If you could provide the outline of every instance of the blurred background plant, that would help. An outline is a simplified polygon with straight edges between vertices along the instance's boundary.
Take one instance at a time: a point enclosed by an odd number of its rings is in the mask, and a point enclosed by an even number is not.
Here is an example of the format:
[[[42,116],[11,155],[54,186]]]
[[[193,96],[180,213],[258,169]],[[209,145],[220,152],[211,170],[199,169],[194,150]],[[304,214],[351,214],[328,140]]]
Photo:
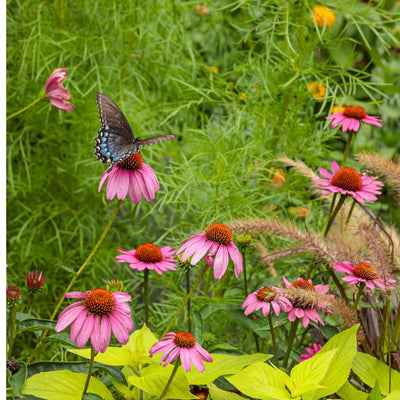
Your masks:
[[[36,99],[54,68],[67,68],[69,77],[64,83],[70,92],[74,110],[67,114],[43,102],[9,120],[7,127],[7,243],[8,282],[23,287],[27,270],[41,270],[46,277],[46,297],[40,292],[35,298],[35,314],[47,319],[71,277],[71,269],[77,270],[96,243],[114,209],[114,202],[106,201],[104,191],[97,193],[100,178],[106,166],[96,161],[92,147],[99,127],[95,94],[102,91],[117,103],[128,119],[136,136],[145,137],[170,133],[178,134],[176,140],[141,150],[144,161],[156,171],[161,187],[153,202],[142,202],[137,206],[125,199],[107,237],[74,289],[84,291],[93,286],[104,287],[111,278],[122,279],[126,291],[133,296],[132,307],[140,326],[144,318],[141,287],[143,278],[115,260],[117,247],[134,248],[145,242],[175,246],[186,237],[214,223],[249,217],[277,217],[295,221],[316,231],[323,229],[326,213],[319,198],[310,194],[310,178],[293,173],[292,169],[275,161],[278,157],[298,158],[315,171],[333,160],[340,161],[347,137],[339,128],[331,129],[325,119],[336,105],[361,104],[369,114],[382,117],[383,128],[365,124],[356,135],[352,154],[374,150],[385,159],[395,159],[399,151],[400,83],[400,10],[397,1],[370,2],[341,0],[324,3],[335,15],[335,23],[321,25],[312,17],[313,1],[216,1],[201,7],[194,1],[120,2],[101,1],[69,2],[65,0],[43,2],[7,1],[7,114],[11,115]],[[220,281],[206,280],[201,293],[192,298],[194,332],[200,343],[208,341],[212,349],[238,353],[254,351],[253,337],[246,334],[244,328],[257,331],[262,338],[269,338],[267,325],[245,318],[240,308],[244,299],[241,278],[236,282],[232,270]],[[158,332],[165,327],[185,294],[185,273],[171,272],[160,276],[150,275],[150,325]],[[249,292],[276,283],[283,272],[288,278],[298,278],[293,259],[282,259],[268,266],[254,260],[260,255],[252,248],[247,250],[250,273]],[[400,217],[397,205],[385,191],[371,209],[385,220],[399,226]],[[35,342],[34,334],[27,332],[16,338],[14,353],[23,358],[29,355]],[[338,331],[337,322],[332,318],[323,329],[327,337]],[[265,246],[279,246],[279,239],[272,238]],[[357,162],[350,157],[347,165],[355,167]]]

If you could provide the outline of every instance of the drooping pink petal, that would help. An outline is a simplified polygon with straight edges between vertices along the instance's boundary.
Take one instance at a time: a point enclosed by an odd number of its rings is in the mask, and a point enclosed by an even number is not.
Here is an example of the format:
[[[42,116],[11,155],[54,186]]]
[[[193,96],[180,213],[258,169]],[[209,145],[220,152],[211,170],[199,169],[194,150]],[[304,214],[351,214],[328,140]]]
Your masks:
[[[89,339],[93,329],[94,323],[94,318],[99,318],[93,314],[89,314],[85,320],[81,328],[81,329],[77,335],[76,339],[76,343],[77,347],[81,348],[85,346],[85,345]]]
[[[229,259],[228,256],[228,251],[225,245],[220,245],[219,249],[216,254],[214,261],[214,278],[216,279],[220,279],[224,274],[227,268]]]

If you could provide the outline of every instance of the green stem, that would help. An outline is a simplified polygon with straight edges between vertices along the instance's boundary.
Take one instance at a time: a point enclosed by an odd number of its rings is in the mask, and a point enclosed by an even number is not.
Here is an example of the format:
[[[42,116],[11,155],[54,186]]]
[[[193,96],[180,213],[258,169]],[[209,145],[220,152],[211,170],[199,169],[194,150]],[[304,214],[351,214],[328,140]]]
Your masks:
[[[353,305],[353,311],[356,312],[357,308],[359,302],[363,291],[365,286],[365,282],[361,282],[356,298]]]
[[[146,269],[144,271],[144,275],[143,294],[144,298],[145,316],[145,323],[148,327],[149,312],[149,308],[148,291],[149,271],[150,270]]]
[[[94,362],[95,352],[93,345],[91,343],[91,352],[90,363],[87,377],[83,391],[82,395],[81,400],[84,400],[84,397],[87,392],[88,388],[92,373],[93,367]]]
[[[170,329],[173,325],[183,309],[186,305],[192,295],[203,278],[209,267],[205,264],[198,278],[194,284],[193,285],[190,291],[187,295],[186,297],[181,304],[179,308],[172,319],[167,327],[161,336],[162,337],[163,337],[168,333]]]
[[[293,322],[291,326],[291,329],[288,341],[288,345],[286,353],[284,357],[283,364],[283,368],[285,368],[286,369],[291,351],[296,333],[297,327],[299,323],[300,319],[296,318]]]
[[[242,255],[243,261],[243,270],[244,286],[246,298],[248,295],[248,287],[247,278],[246,261],[246,257],[245,259],[246,253],[246,249],[243,249]]]
[[[188,332],[191,332],[191,306],[190,297],[187,302],[187,318],[188,328]],[[190,271],[189,268],[186,272],[186,282],[187,296],[189,295],[190,289]]]
[[[292,86],[291,88],[287,88],[285,95],[282,102],[281,109],[279,114],[277,123],[274,128],[273,131],[273,137],[272,148],[276,150],[278,146],[278,143],[284,136],[281,131],[281,129],[284,123],[287,114],[287,110],[292,96],[293,90]],[[283,149],[283,141],[281,141],[281,153]]]
[[[350,149],[351,143],[354,135],[354,131],[349,131],[347,140],[346,144],[342,161],[341,166],[341,168],[344,168],[345,165],[347,160]]]
[[[122,203],[122,200],[119,200],[110,219],[101,236],[94,247],[90,254],[71,280],[64,292],[65,293],[69,292],[69,291],[86,266],[92,258],[103,241],[107,234],[113,222]],[[44,330],[38,343],[26,362],[26,364],[29,364],[42,344],[44,338],[47,336],[48,330]],[[53,321],[58,312],[58,311],[62,304],[64,300],[64,294],[60,298],[58,303],[50,318],[51,321]]]
[[[28,105],[16,112],[10,115],[6,118],[7,122],[10,118],[11,119],[25,111],[37,103],[41,100],[46,96],[46,93],[43,91],[39,96],[38,98]]]
[[[29,302],[28,307],[27,314],[30,314],[33,303],[34,296],[32,295],[30,295],[29,298]]]
[[[174,368],[166,385],[164,388],[163,392],[161,394],[156,400],[162,400],[163,398],[166,394],[170,385],[171,384],[180,364],[180,360],[179,357],[176,361]]]
[[[356,201],[353,201],[353,202],[350,208],[346,221],[346,225],[348,224],[354,209],[355,205],[356,205]]]
[[[324,232],[323,237],[326,237],[340,209],[344,203],[345,199],[346,201],[346,196],[342,194],[337,204],[335,209],[332,214],[329,220],[328,221],[326,228]]]
[[[10,310],[9,313],[8,327],[10,332],[10,337],[7,354],[7,358],[10,359],[12,355],[13,347],[16,335],[16,312],[17,308],[16,305],[12,305]]]
[[[279,369],[279,362],[277,345],[276,341],[276,337],[274,328],[272,320],[271,313],[268,314],[268,319],[271,335],[272,342],[273,346],[274,356],[276,368],[277,366]]]

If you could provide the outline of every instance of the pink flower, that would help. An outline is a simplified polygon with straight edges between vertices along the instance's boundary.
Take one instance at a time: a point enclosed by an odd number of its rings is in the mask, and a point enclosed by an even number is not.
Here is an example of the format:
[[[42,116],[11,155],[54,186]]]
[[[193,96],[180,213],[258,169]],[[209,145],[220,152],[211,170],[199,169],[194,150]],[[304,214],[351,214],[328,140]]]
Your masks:
[[[366,112],[363,107],[354,105],[349,105],[342,110],[342,112],[336,112],[325,118],[328,119],[333,119],[331,126],[333,128],[341,124],[342,124],[342,131],[345,132],[348,130],[356,132],[359,130],[360,125],[360,121],[380,127],[382,126],[381,121],[378,117],[373,116],[369,116]]]
[[[67,69],[63,68],[59,68],[54,70],[46,82],[45,87],[45,91],[47,94],[50,103],[55,107],[63,111],[67,112],[71,112],[75,106],[68,101],[71,96],[67,89],[63,86],[62,82],[66,79]]]
[[[99,288],[85,293],[75,291],[64,294],[65,298],[83,298],[83,300],[72,304],[66,308],[60,313],[55,329],[56,333],[64,330],[67,326],[71,325],[71,341],[76,341],[76,345],[80,348],[84,347],[88,340],[90,339],[95,351],[104,353],[109,345],[112,330],[118,342],[125,345],[129,339],[129,332],[133,330],[134,325],[131,316],[131,310],[126,302],[131,300],[131,296],[123,292],[118,292],[112,293],[105,289]]]
[[[119,263],[120,262],[126,262],[130,263],[129,268],[141,271],[146,269],[150,270],[154,270],[160,275],[161,275],[168,270],[176,270],[175,260],[174,255],[177,251],[171,250],[171,246],[165,246],[160,248],[152,243],[146,243],[141,245],[135,250],[130,250],[116,249],[123,254],[115,256]]]
[[[123,200],[129,192],[130,200],[137,205],[141,200],[142,194],[148,202],[155,198],[155,192],[159,190],[159,183],[153,169],[149,166],[144,164],[142,156],[137,152],[122,161],[115,164],[110,172],[105,171],[101,177],[98,192],[107,181],[106,199],[111,200],[117,195],[118,200]]]
[[[229,258],[233,260],[236,279],[242,273],[243,263],[242,255],[232,240],[233,238],[232,233],[229,227],[220,223],[215,223],[207,228],[205,233],[194,235],[181,242],[181,244],[187,242],[177,251],[177,255],[183,253],[181,260],[183,262],[192,256],[190,263],[193,265],[197,264],[204,256],[208,266],[212,265],[212,257],[215,255],[213,262],[214,272],[214,278],[219,279],[223,276],[228,266]]]
[[[308,347],[306,347],[306,352],[307,350],[308,354],[304,354],[300,355],[300,358],[299,363],[307,359],[309,359],[313,357],[322,347],[320,344],[314,343],[312,348]]]
[[[318,285],[314,286],[311,281],[300,278],[292,284],[283,276],[282,278],[285,285],[290,290],[287,290],[285,296],[290,300],[293,307],[288,314],[288,319],[292,322],[297,318],[303,319],[302,320],[303,327],[307,327],[311,319],[313,322],[324,324],[318,312],[319,311],[326,313],[332,314],[332,312],[326,308],[325,303],[321,299],[320,294],[325,295],[330,289],[329,285]]]
[[[21,289],[15,285],[13,287],[11,284],[7,286],[6,291],[6,295],[7,299],[10,304],[15,303],[19,298],[21,293]]]
[[[279,295],[279,288],[271,287],[263,287],[258,290],[248,295],[241,308],[246,308],[244,314],[247,315],[261,309],[264,316],[268,315],[272,305],[272,309],[277,317],[282,309],[285,313],[291,310],[292,306],[289,300],[284,297]]]
[[[389,277],[387,279],[383,279],[379,274],[376,268],[372,265],[371,265],[369,259],[355,265],[354,265],[348,261],[338,262],[333,265],[332,268],[339,272],[349,275],[341,279],[350,284],[356,284],[362,282],[370,289],[374,289],[375,285],[383,289],[392,289],[394,284],[396,283],[396,280]]]
[[[38,271],[33,271],[32,270],[31,275],[29,271],[27,271],[27,287],[29,291],[34,293],[38,291],[43,285],[46,279],[42,274],[42,270],[40,273],[38,278]]]
[[[357,202],[362,203],[366,201],[377,201],[375,194],[381,194],[382,183],[373,177],[362,175],[353,168],[349,167],[340,168],[337,162],[333,161],[331,163],[332,174],[323,168],[319,168],[319,173],[326,179],[316,178],[311,180],[320,185],[322,185],[317,187],[322,190],[323,195],[331,193],[340,193],[347,196],[352,196]]]
[[[210,354],[196,342],[195,338],[190,332],[168,332],[165,337],[155,344],[154,344],[150,350],[150,355],[152,356],[163,351],[163,354],[160,360],[160,366],[164,360],[163,366],[166,366],[179,357],[183,367],[186,372],[191,371],[191,362],[199,372],[204,372],[205,368],[202,361],[213,362],[212,358]]]

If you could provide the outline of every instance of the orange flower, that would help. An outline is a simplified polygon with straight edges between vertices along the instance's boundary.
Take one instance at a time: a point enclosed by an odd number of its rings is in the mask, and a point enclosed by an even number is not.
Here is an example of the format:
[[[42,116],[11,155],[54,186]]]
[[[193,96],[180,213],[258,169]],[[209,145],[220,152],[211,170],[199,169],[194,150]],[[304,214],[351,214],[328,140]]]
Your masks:
[[[336,105],[334,107],[333,105],[332,112],[333,113],[343,113],[345,111],[345,107],[344,106],[340,106]]]
[[[212,73],[217,74],[219,73],[219,68],[215,66],[211,66],[207,69]]]
[[[277,168],[271,167],[270,173],[269,173],[268,177],[270,177],[273,184],[278,187],[282,187],[284,182],[285,182],[285,174],[283,169],[281,168]]]
[[[322,28],[325,26],[328,28],[334,24],[335,22],[335,15],[331,9],[321,6],[315,6],[312,11],[313,15],[311,19],[313,22],[314,20],[316,24]]]
[[[326,87],[321,83],[313,82],[309,82],[308,85],[308,89],[309,91],[315,99],[320,100],[322,100],[326,95]]]

